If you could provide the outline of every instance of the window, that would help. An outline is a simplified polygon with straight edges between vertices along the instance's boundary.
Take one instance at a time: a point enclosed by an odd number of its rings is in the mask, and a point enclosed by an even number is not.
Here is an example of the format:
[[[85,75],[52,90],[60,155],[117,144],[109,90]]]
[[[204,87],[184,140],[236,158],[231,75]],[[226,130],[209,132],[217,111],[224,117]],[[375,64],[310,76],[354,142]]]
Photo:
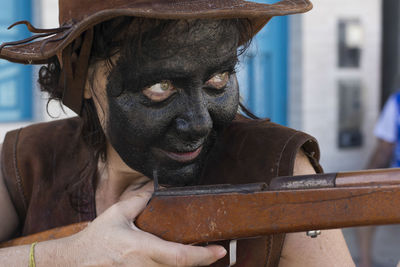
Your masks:
[[[362,125],[362,110],[361,81],[357,79],[352,79],[348,80],[343,80],[339,81],[339,127],[338,146],[341,148],[353,148],[362,146],[363,139],[361,131]]]
[[[362,51],[363,31],[360,22],[357,20],[339,20],[338,39],[338,64],[340,68],[356,68],[360,67],[360,63]]]
[[[0,122],[6,122],[27,121],[32,119],[32,67],[28,66],[11,63],[4,60],[0,60]],[[21,20],[31,20],[31,2],[24,0],[0,0],[0,6],[2,7],[0,10],[0,42],[9,41],[13,41],[23,39],[29,36],[30,34],[24,26],[17,26],[11,30],[7,30],[7,27],[16,21]]]

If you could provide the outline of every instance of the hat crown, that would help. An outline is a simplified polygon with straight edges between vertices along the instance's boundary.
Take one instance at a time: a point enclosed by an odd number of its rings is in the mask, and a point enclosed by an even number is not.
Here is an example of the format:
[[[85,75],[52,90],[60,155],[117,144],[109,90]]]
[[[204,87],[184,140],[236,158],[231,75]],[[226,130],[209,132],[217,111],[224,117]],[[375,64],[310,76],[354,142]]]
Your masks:
[[[244,6],[245,1],[241,0],[59,0],[59,21],[60,25],[75,23],[93,15],[101,15],[98,13],[106,13],[109,11],[121,10],[122,13],[124,9],[133,9],[137,11],[137,13],[145,17],[152,17],[156,12],[158,17],[163,17],[164,12],[166,18],[171,17],[171,11],[178,17],[184,15],[190,16],[197,12],[212,11],[218,13],[218,11],[229,9],[239,9]],[[256,9],[263,5],[246,1],[246,5],[253,5],[252,8]],[[306,1],[304,0],[290,0],[293,1]],[[218,14],[214,14],[214,17],[218,17]]]
[[[135,12],[137,16],[178,19],[195,17],[198,18],[236,18],[241,17],[245,18],[284,15],[308,11],[312,6],[309,0],[282,0],[274,4],[263,4],[249,1],[239,0],[59,0],[59,19],[60,25],[75,23],[79,22],[89,17],[98,16],[108,17],[108,14],[115,13],[130,15]]]
[[[105,10],[120,9],[126,8],[132,6],[144,8],[147,6],[149,8],[154,4],[161,1],[159,0],[96,0],[59,0],[59,21],[60,25],[81,21],[85,18],[97,13]],[[187,3],[194,0],[186,0]],[[167,0],[162,2],[171,2]]]

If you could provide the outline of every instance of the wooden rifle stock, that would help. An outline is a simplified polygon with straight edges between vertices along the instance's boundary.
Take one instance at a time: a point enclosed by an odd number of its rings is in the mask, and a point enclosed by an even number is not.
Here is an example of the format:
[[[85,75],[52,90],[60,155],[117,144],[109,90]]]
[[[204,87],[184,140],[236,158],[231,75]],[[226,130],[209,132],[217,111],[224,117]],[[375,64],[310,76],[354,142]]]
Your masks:
[[[400,169],[387,169],[331,174],[322,174],[286,177],[276,177],[269,186],[263,183],[232,186],[228,185],[203,186],[165,189],[154,193],[153,197],[146,208],[137,218],[135,224],[141,229],[156,235],[166,240],[187,244],[210,242],[220,240],[229,240],[260,236],[278,233],[282,233],[339,228],[356,226],[400,223]],[[0,247],[5,247],[26,244],[64,237],[74,234],[84,229],[89,224],[86,222],[59,228],[2,243]]]

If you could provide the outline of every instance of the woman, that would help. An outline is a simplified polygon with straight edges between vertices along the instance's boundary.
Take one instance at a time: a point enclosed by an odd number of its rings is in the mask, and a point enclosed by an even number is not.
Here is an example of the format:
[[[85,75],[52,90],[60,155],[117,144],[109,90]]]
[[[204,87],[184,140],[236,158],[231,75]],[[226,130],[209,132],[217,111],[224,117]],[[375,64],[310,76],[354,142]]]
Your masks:
[[[60,1],[60,20],[63,26],[49,32],[54,35],[47,40],[13,46],[5,45],[0,53],[2,57],[11,61],[49,64],[40,70],[39,81],[43,90],[50,93],[51,98],[61,100],[81,117],[33,126],[9,133],[3,143],[0,216],[9,218],[0,224],[0,236],[3,240],[81,221],[93,220],[86,230],[67,238],[0,250],[0,259],[6,266],[31,264],[44,265],[69,265],[190,266],[209,265],[224,257],[227,251],[220,244],[201,247],[183,245],[165,241],[138,229],[132,222],[145,206],[152,194],[154,173],[158,174],[160,185],[177,186],[198,184],[266,181],[278,175],[303,174],[319,171],[319,165],[311,153],[319,153],[315,141],[307,135],[263,121],[252,121],[236,115],[239,105],[238,87],[235,74],[239,46],[245,47],[252,37],[272,16],[307,11],[312,5],[306,1],[286,1],[273,5],[263,5],[239,1],[84,1]],[[240,266],[273,265],[291,266],[332,265],[344,266],[352,263],[340,231],[325,231],[322,236],[314,240],[307,239],[304,234],[281,235],[239,242],[238,260]],[[268,148],[268,153],[258,150],[259,146]],[[30,27],[33,31],[47,33]]]

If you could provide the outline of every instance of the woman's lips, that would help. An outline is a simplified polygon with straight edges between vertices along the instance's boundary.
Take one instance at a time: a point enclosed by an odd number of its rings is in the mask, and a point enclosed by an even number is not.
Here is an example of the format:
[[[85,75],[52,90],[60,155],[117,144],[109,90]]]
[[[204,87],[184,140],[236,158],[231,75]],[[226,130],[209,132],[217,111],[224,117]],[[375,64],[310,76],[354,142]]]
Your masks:
[[[161,150],[165,155],[174,160],[180,162],[188,162],[193,160],[198,157],[202,150],[202,146],[199,147],[199,148],[191,152],[173,152],[169,151]]]

